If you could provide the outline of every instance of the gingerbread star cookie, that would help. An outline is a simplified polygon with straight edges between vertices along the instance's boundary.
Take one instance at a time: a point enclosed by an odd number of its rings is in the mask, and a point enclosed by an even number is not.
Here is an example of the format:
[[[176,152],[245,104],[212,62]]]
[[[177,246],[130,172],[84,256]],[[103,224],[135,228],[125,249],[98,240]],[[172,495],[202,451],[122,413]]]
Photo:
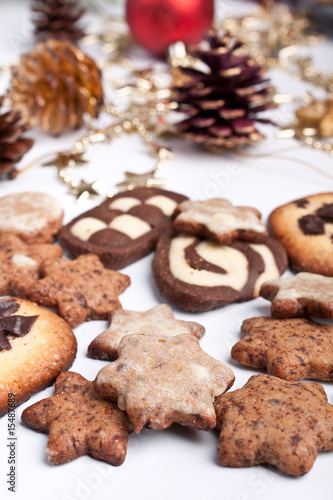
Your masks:
[[[91,343],[88,348],[88,354],[91,358],[113,360],[118,357],[118,349],[121,339],[125,336],[131,334],[142,334],[158,336],[168,336],[172,337],[180,334],[187,333],[195,335],[199,339],[204,335],[205,329],[202,325],[192,322],[176,320],[171,307],[165,304],[161,304],[147,311],[141,312],[122,310],[117,310],[111,313],[111,325],[107,330],[96,337]]]
[[[266,227],[260,220],[261,215],[256,209],[249,207],[237,207],[227,200],[220,198],[203,201],[185,201],[178,205],[177,210],[179,214],[174,221],[174,227],[178,232],[202,236],[222,244],[228,244],[237,239],[240,239],[257,243],[263,243],[268,237],[268,233]]]
[[[40,268],[42,263],[46,258],[51,259],[55,259],[62,256],[62,249],[59,245],[45,244],[28,245],[15,235],[3,232],[0,232],[0,295],[12,295],[24,298],[29,287],[39,278]]]
[[[135,432],[140,432],[145,425],[156,430],[161,430],[170,426],[174,421],[183,425],[202,430],[209,430],[214,428],[216,424],[216,418],[213,405],[214,398],[224,392],[232,385],[234,378],[232,370],[207,354],[201,348],[198,340],[194,335],[182,334],[175,337],[139,335],[129,335],[123,338],[118,349],[119,356],[118,360],[104,367],[98,374],[95,381],[95,388],[102,398],[117,401],[120,409],[126,410],[129,418],[133,425]]]
[[[247,366],[259,369],[266,368],[268,373],[287,380],[298,380],[308,378],[322,380],[333,380],[333,326],[317,323],[305,318],[276,319],[269,317],[257,317],[248,319],[243,322],[241,330],[243,338],[233,346],[231,353],[233,359]]]
[[[54,396],[42,400],[24,410],[22,414],[22,420],[25,425],[39,432],[49,433],[47,448],[47,457],[51,464],[58,465],[66,463],[84,455],[89,455],[97,459],[103,460],[115,466],[121,465],[124,461],[126,455],[128,435],[130,428],[127,417],[115,404],[102,400],[95,391],[92,383],[77,373],[73,372],[62,372],[56,380]]]
[[[271,301],[271,315],[280,318],[305,316],[309,315],[322,318],[333,318],[333,278],[310,273],[302,272],[292,277],[275,279],[267,281],[261,286],[260,293],[262,297]]]
[[[221,464],[225,466],[236,467],[248,467],[260,464],[269,464],[276,467],[286,474],[294,476],[302,476],[311,469],[319,451],[333,450],[333,406],[327,403],[327,397],[322,385],[315,383],[291,383],[269,375],[257,375],[250,378],[243,388],[218,397],[215,402],[215,406],[217,417],[217,428],[221,430],[218,445],[218,457]]]
[[[61,259],[44,261],[41,267],[41,272],[45,277],[32,285],[27,294],[30,299],[42,305],[57,308],[59,313],[67,322],[73,328],[85,321],[96,319],[107,319],[109,312],[122,307],[117,296],[130,285],[130,278],[115,271],[105,269],[98,257],[92,254],[79,256],[75,261]]]

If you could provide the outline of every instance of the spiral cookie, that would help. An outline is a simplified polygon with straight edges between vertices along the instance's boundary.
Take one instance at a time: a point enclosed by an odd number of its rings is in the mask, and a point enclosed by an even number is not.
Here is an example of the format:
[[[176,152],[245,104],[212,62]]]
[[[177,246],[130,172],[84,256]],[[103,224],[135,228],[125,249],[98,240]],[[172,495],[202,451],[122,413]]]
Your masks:
[[[221,307],[231,302],[248,300],[258,296],[261,284],[269,279],[275,278],[284,272],[287,266],[287,256],[281,244],[274,240],[268,239],[265,244],[255,244],[236,241],[229,245],[219,245],[206,240],[200,240],[190,235],[181,235],[171,238],[167,235],[163,235],[158,242],[153,263],[153,271],[156,283],[161,295],[184,310],[195,312],[205,311]]]

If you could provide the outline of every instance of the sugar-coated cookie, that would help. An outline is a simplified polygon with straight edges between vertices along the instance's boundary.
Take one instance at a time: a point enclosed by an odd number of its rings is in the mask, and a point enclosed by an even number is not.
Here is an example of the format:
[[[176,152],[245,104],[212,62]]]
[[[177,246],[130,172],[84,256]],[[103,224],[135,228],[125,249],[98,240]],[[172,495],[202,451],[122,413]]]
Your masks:
[[[62,225],[63,217],[63,210],[59,203],[51,196],[47,194],[39,192],[22,192],[8,195],[0,198],[0,231],[8,232],[16,235],[28,243],[46,243],[54,241]]]
[[[250,378],[243,388],[222,395],[216,399],[215,406],[217,417],[217,427],[220,431],[218,447],[218,458],[222,465],[232,467],[248,467],[261,464],[269,464],[276,467],[286,474],[294,476],[302,476],[311,469],[319,452],[333,450],[333,406],[328,404],[326,394],[322,386],[316,383],[288,382],[269,375],[257,375]]]
[[[280,240],[284,246],[287,252],[291,263],[295,269],[328,276],[333,276],[333,193],[323,193],[305,197],[291,202],[275,209],[269,217],[270,226],[276,238]]]
[[[86,253],[93,253],[99,256],[104,265],[112,269],[120,269],[143,257],[153,250],[160,235],[171,227],[173,215],[178,204],[188,198],[179,194],[155,188],[137,188],[133,190],[118,194],[91,210],[78,216],[61,230],[61,238],[63,243],[74,256]]]
[[[258,296],[261,284],[269,279],[276,278],[287,268],[287,257],[282,245],[277,241],[268,238],[265,244],[248,243],[236,241],[229,245],[221,245],[205,240],[201,240],[189,235],[179,235],[173,238],[168,235],[163,235],[159,240],[153,262],[153,271],[156,283],[161,295],[172,303],[185,310],[196,312],[214,309],[236,301],[248,300]]]
[[[75,336],[66,322],[55,314],[29,301],[16,298],[0,299],[0,415],[6,414],[8,405],[8,394],[14,394],[16,406],[27,400],[30,396],[51,384],[60,372],[69,368],[75,359],[77,348]]]

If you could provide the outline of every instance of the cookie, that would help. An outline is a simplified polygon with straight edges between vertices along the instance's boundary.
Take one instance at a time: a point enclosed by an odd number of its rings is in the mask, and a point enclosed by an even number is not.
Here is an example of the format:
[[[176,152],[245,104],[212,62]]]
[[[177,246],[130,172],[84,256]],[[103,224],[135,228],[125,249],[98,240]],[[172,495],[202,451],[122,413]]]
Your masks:
[[[252,299],[258,295],[261,284],[269,279],[278,277],[287,268],[287,257],[282,245],[276,241],[269,238],[265,244],[258,244],[236,241],[229,245],[221,245],[187,235],[179,235],[173,238],[166,234],[161,237],[158,243],[153,263],[153,271],[156,283],[161,295],[172,303],[185,310],[193,312],[205,311],[217,308],[232,302]]]
[[[195,335],[199,339],[205,334],[205,328],[201,325],[194,322],[176,320],[171,307],[165,304],[161,304],[147,311],[141,312],[122,310],[117,310],[111,313],[110,319],[111,323],[110,327],[104,332],[97,336],[91,343],[88,348],[88,355],[93,358],[111,360],[117,359],[119,343],[124,336],[131,334],[142,334],[158,336],[168,336],[172,337],[181,334],[186,333]]]
[[[76,356],[77,346],[75,336],[65,321],[60,318],[55,314],[26,300],[13,298],[0,300],[0,416],[7,412],[8,394],[12,392],[15,396],[15,405],[17,406],[29,398],[35,393],[50,385],[59,373],[63,370],[67,370],[72,364]]]
[[[294,384],[269,375],[257,375],[250,378],[243,388],[228,393],[217,398],[215,402],[215,406],[217,417],[217,428],[221,430],[218,445],[218,458],[222,465],[232,467],[248,467],[261,464],[269,464],[276,467],[286,474],[293,476],[302,476],[311,469],[319,451],[333,450],[333,406],[327,403],[327,396],[321,384],[299,382]]]
[[[33,283],[37,281],[40,276],[40,268],[42,263],[46,258],[51,259],[55,259],[62,256],[62,249],[59,245],[45,244],[40,244],[28,245],[15,235],[7,233],[0,232],[0,296],[12,295],[25,298],[27,291]]]
[[[86,253],[93,253],[99,256],[105,266],[114,269],[120,269],[145,256],[153,250],[160,235],[171,227],[171,218],[178,204],[188,198],[172,192],[154,188],[136,188],[136,189],[119,194],[107,200],[100,205],[76,218],[64,227],[61,232],[61,238],[63,243],[74,256]]]
[[[272,316],[281,318],[292,317],[313,316],[321,318],[333,318],[333,278],[323,276],[311,273],[302,272],[293,277],[283,278],[267,281],[261,286],[260,295],[264,298],[272,302],[271,311]]]
[[[276,238],[280,240],[284,246],[287,252],[291,263],[294,268],[299,271],[306,271],[327,276],[333,276],[333,193],[323,193],[306,197],[289,203],[278,208],[273,211],[269,218],[270,226]]]
[[[118,350],[119,356],[118,360],[104,367],[98,374],[95,381],[95,388],[102,398],[117,401],[120,409],[125,410],[134,428],[135,432],[139,433],[145,425],[156,430],[165,429],[175,422],[193,428],[204,430],[209,430],[215,428],[216,420],[213,404],[214,398],[224,392],[233,384],[234,378],[232,370],[203,351],[199,345],[199,341],[194,335],[182,334],[174,337],[142,335],[126,335],[121,341]]]
[[[24,410],[22,414],[22,422],[27,426],[39,432],[49,433],[47,448],[47,458],[51,464],[58,465],[66,463],[84,455],[88,455],[116,466],[120,465],[124,462],[126,454],[128,437],[130,426],[125,413],[118,409],[115,404],[102,400],[95,391],[92,383],[77,373],[73,372],[62,372],[56,380],[54,396],[42,400]]]
[[[63,211],[61,206],[54,198],[47,194],[38,192],[22,192],[8,195],[0,198],[0,231],[14,234],[30,244],[53,242],[62,226],[63,216]]]
[[[237,239],[259,243],[266,241],[268,237],[268,233],[266,227],[260,220],[261,216],[259,211],[250,207],[237,207],[227,200],[219,198],[202,201],[193,201],[187,200],[178,205],[176,212],[178,215],[174,221],[173,226],[177,232],[189,234],[204,237],[221,244],[228,244]]]
[[[107,319],[110,312],[121,307],[118,297],[130,284],[130,278],[115,271],[105,269],[96,254],[83,255],[72,261],[62,259],[52,260],[46,260],[42,263],[41,272],[44,278],[36,282],[29,288],[27,295],[29,299],[48,307],[56,308],[61,317],[73,328],[86,321],[97,319]]]
[[[255,317],[244,321],[241,328],[243,339],[236,343],[231,350],[231,357],[244,365],[258,369],[266,368],[269,374],[291,381],[304,379],[333,380],[333,326],[317,323],[308,319],[300,318],[277,319],[269,317]]]

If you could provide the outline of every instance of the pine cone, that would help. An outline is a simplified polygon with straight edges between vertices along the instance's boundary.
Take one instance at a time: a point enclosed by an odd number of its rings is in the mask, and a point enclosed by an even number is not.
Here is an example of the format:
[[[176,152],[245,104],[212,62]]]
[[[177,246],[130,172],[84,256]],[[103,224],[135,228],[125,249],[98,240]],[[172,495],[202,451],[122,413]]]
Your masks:
[[[78,22],[86,10],[79,5],[78,0],[34,0],[32,5],[34,30],[34,34],[38,41],[43,41],[50,38],[70,41],[74,43],[85,35],[84,30],[78,26]]]
[[[195,47],[190,51],[189,55],[204,63],[204,71],[196,67],[190,68],[180,68],[184,76],[184,80],[173,88],[174,93],[173,98],[178,104],[178,111],[188,114],[188,118],[177,124],[178,131],[181,135],[189,138],[202,145],[207,149],[217,153],[222,152],[227,148],[233,148],[265,138],[255,127],[255,121],[266,123],[271,121],[257,118],[257,113],[275,106],[272,101],[273,88],[267,79],[263,79],[263,68],[255,63],[249,56],[240,54],[239,48],[243,45],[227,34],[219,38],[215,30],[211,30],[207,36],[208,49],[201,46]]]
[[[26,128],[26,126],[22,124],[20,112],[10,111],[0,115],[0,177],[6,174],[11,177],[15,177],[15,164],[20,161],[24,154],[33,146],[34,141],[31,139],[21,137]],[[4,98],[0,96],[0,108]]]
[[[100,71],[94,61],[82,53],[78,48],[67,41],[51,40],[38,44],[33,52],[21,57],[20,66],[14,67],[12,71],[13,76],[8,96],[12,99],[13,109],[20,111],[25,119],[29,120],[30,126],[40,125],[42,130],[54,135],[80,127],[84,124],[84,113],[89,113],[91,117],[96,117],[103,102],[103,91]]]

